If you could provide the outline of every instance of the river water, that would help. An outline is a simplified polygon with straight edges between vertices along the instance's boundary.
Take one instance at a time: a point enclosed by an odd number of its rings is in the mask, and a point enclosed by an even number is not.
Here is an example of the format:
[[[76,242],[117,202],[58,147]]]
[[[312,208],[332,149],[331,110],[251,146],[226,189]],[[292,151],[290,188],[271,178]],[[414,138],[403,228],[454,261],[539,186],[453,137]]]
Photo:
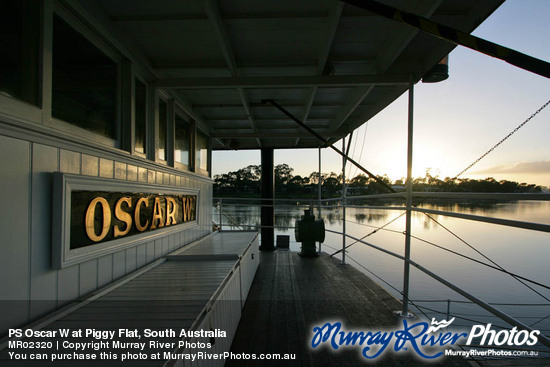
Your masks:
[[[543,284],[550,285],[550,233],[541,232],[430,214],[431,218],[422,213],[412,212],[412,235],[416,237],[411,240],[411,259],[471,294],[488,303],[495,303],[497,308],[550,336],[550,289],[527,283],[534,289],[528,288],[510,275],[485,266],[446,251],[451,250]],[[466,327],[476,323],[491,323],[509,328],[507,324],[493,317],[487,311],[469,303],[463,303],[467,299],[411,266],[409,298],[414,301],[413,312],[440,320],[445,318],[449,304],[451,317],[457,317],[453,325]],[[398,299],[403,298],[399,292],[403,289],[403,261],[360,243],[355,243],[347,250],[347,263],[366,273]],[[546,224],[550,224],[550,202],[527,201],[501,203],[433,205],[424,204],[419,207]],[[346,212],[346,232],[354,237],[361,238],[400,215],[403,210],[392,210],[353,208],[347,207]],[[405,241],[405,215],[383,229],[365,238],[368,242],[403,256]],[[245,206],[223,205],[224,225],[231,219],[259,231],[259,206]],[[304,207],[276,207],[276,227],[293,227],[295,222],[303,213]],[[341,232],[343,224],[343,210],[335,206],[322,208],[322,216],[327,229]],[[343,246],[342,235],[327,233],[322,251],[331,254]],[[276,235],[290,235],[291,249],[299,252],[300,244],[294,242],[294,229],[276,229]],[[219,221],[219,213],[215,211],[214,223]],[[346,246],[353,243],[353,239],[346,239]]]

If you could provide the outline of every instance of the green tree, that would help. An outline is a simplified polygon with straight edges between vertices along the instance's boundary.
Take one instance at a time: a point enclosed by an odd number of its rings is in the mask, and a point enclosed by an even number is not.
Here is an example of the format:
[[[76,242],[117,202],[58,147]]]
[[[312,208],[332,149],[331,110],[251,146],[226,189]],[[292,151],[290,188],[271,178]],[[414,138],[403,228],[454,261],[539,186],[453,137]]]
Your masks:
[[[279,164],[274,167],[275,182],[275,187],[283,188],[284,184],[285,186],[293,176],[292,174],[293,170],[288,164]]]

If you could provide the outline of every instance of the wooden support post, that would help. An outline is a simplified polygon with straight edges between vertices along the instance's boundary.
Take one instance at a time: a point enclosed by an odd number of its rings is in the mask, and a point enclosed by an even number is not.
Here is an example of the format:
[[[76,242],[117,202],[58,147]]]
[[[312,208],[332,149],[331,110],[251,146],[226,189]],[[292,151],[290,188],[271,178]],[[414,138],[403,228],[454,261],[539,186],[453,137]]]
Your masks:
[[[261,243],[260,250],[274,250],[274,209],[273,205],[274,193],[274,152],[273,148],[261,148],[261,195],[262,199],[261,214]]]

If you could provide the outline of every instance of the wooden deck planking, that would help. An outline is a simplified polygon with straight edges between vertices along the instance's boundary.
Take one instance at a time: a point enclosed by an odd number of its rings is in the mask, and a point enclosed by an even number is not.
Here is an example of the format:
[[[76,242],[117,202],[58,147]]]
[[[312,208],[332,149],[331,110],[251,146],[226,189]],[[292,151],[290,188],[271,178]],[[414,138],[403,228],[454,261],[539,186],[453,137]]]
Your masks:
[[[232,353],[294,353],[298,359],[291,361],[279,361],[280,365],[289,366],[356,366],[365,364],[374,365],[407,366],[424,365],[424,362],[407,355],[387,355],[382,359],[368,361],[360,355],[360,348],[347,348],[338,352],[330,351],[325,347],[312,350],[308,347],[310,343],[313,326],[321,326],[328,321],[340,321],[346,330],[377,330],[393,328],[400,322],[393,316],[393,311],[401,309],[401,303],[373,281],[349,265],[340,265],[338,260],[323,256],[316,258],[302,258],[296,253],[287,251],[261,252],[259,269],[255,278],[231,349]],[[270,366],[274,361],[261,361],[229,360],[225,366]],[[470,366],[465,360],[457,358],[446,358],[438,365],[453,366]]]

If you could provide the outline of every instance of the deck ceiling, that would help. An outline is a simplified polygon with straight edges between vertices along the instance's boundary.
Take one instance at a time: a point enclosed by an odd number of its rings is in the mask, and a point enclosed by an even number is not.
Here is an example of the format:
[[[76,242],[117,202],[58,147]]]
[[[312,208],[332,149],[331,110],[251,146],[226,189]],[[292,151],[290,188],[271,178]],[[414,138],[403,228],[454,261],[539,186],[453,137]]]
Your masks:
[[[273,99],[328,140],[335,141],[362,125],[407,90],[410,75],[416,82],[455,47],[450,43],[418,31],[406,25],[390,20],[336,0],[284,0],[270,1],[248,0],[133,0],[96,0],[96,4],[125,43],[142,55],[152,68],[156,87],[171,89],[196,120],[212,132],[213,149],[308,148],[320,146],[320,142],[272,106],[261,103],[263,99]],[[380,0],[386,4],[433,20],[466,32],[471,32],[501,4],[504,0]]]

